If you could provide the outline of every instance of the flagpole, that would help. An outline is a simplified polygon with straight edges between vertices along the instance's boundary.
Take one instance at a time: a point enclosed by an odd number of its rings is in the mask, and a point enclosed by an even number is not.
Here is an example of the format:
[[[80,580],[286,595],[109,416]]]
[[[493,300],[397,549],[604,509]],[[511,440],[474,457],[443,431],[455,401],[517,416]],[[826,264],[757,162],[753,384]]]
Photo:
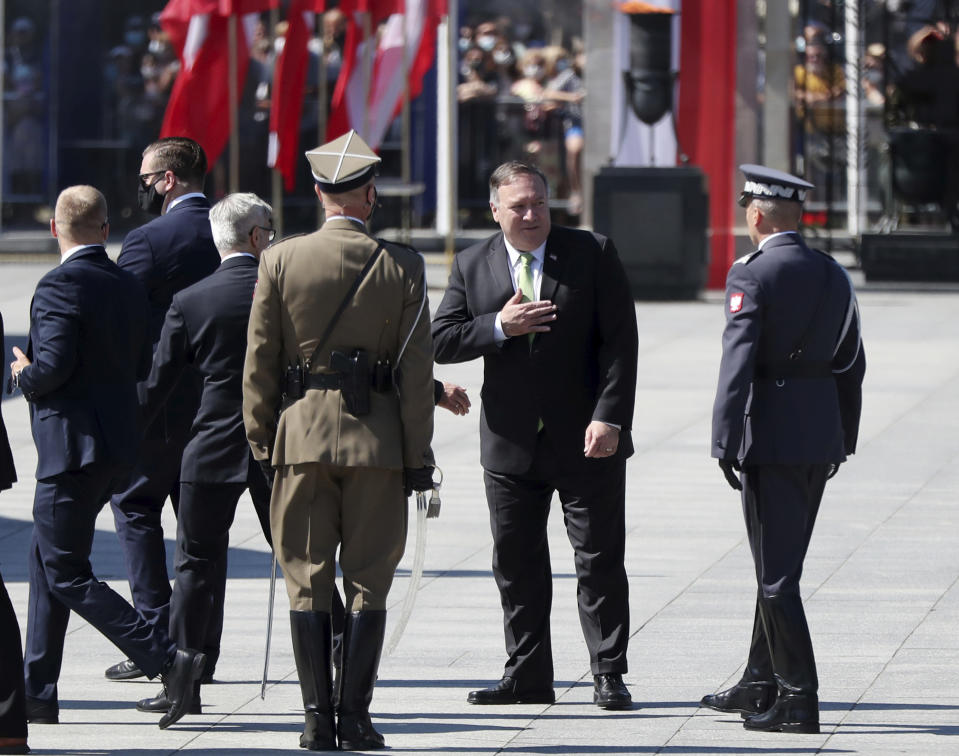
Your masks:
[[[327,77],[328,76],[326,56],[327,56],[325,29],[323,18],[324,13],[315,13],[315,20],[319,20],[319,38],[321,42],[320,51],[318,57],[318,106],[317,145],[322,145],[326,143],[326,136],[328,116],[328,101],[329,97]],[[322,203],[317,202],[317,228],[326,221]]]
[[[284,220],[283,215],[283,203],[282,176],[275,166],[271,171],[271,203],[273,207],[273,215],[274,227],[279,238],[283,237]],[[270,9],[270,38],[274,52],[276,49],[276,31],[279,21],[279,9],[277,5]],[[273,106],[273,102],[278,94],[276,87],[276,78],[278,71],[278,61],[274,61],[273,70],[273,81],[271,91],[271,109]]]
[[[411,145],[411,120],[409,76],[410,70],[410,58],[408,46],[408,34],[409,4],[408,0],[404,0],[403,7],[402,41],[403,55],[402,129],[401,160],[401,181],[407,187],[411,184],[412,178],[410,149]],[[410,192],[403,192],[402,199],[402,225],[403,241],[408,244],[411,240],[412,215],[411,208],[412,198]],[[425,28],[421,33],[426,34]]]
[[[237,14],[231,13],[228,18],[228,82],[230,118],[229,159],[229,170],[228,185],[230,194],[238,191],[239,179],[238,103],[237,76],[237,44]]]
[[[438,85],[437,108],[437,185],[436,230],[446,237],[445,251],[450,262],[455,251],[456,211],[458,197],[456,155],[457,114],[457,101],[455,96],[457,39],[458,35],[457,6],[456,2],[449,2],[445,19],[439,24],[437,44],[437,81]]]
[[[375,53],[375,47],[372,43],[372,10],[368,10],[362,15],[363,41],[363,57],[362,61],[363,87],[363,97],[362,101],[363,111],[363,132],[361,136],[369,139],[369,100],[371,85],[373,57]]]

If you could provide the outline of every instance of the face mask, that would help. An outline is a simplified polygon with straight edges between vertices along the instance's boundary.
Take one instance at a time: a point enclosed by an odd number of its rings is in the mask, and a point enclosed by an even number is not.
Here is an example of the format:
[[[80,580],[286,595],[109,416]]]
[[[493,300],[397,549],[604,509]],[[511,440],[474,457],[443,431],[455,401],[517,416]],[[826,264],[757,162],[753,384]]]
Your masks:
[[[513,56],[511,52],[503,50],[498,50],[493,53],[493,60],[498,65],[510,65],[513,61]]]
[[[465,37],[460,37],[458,41],[458,46],[461,53],[462,53],[469,49],[471,45],[471,40]]]
[[[164,202],[165,196],[158,193],[156,189],[156,182],[146,189],[141,183],[138,187],[138,205],[143,211],[153,215],[161,215],[162,207]]]
[[[540,66],[531,65],[524,67],[524,74],[526,78],[536,79],[540,78],[542,71]]]
[[[490,51],[495,47],[496,41],[496,37],[488,35],[483,35],[477,39],[477,46],[486,51]]]

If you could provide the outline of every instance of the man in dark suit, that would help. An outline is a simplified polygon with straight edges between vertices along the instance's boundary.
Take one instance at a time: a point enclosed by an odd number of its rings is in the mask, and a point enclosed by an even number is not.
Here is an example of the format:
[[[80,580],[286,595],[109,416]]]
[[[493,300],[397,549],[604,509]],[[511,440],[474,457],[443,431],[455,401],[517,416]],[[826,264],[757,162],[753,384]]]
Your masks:
[[[638,343],[634,305],[613,242],[597,234],[550,225],[546,179],[537,168],[512,161],[497,168],[490,179],[491,212],[503,231],[455,256],[447,290],[433,322],[435,357],[440,364],[484,357],[480,434],[481,454],[494,544],[493,572],[502,600],[508,658],[502,680],[494,687],[469,693],[470,704],[550,703],[555,700],[549,622],[552,590],[546,524],[553,492],[559,496],[576,563],[579,613],[594,677],[594,702],[603,709],[626,709],[633,703],[621,676],[627,671],[628,590],[625,566],[625,464],[633,449],[630,432],[634,402]]]
[[[812,645],[799,590],[803,564],[826,482],[856,448],[865,362],[856,298],[848,273],[827,254],[809,248],[797,231],[805,195],[812,185],[790,174],[756,165],[742,165],[747,180],[739,203],[746,208],[747,229],[758,251],[735,262],[727,276],[722,360],[713,412],[711,450],[731,487],[742,492],[742,505],[758,583],[757,600],[747,663],[741,681],[730,689],[702,698],[703,706],[744,715],[746,730],[819,733],[818,682]]]
[[[269,543],[270,485],[253,456],[246,438],[242,415],[242,372],[246,349],[247,326],[256,283],[259,255],[275,237],[271,207],[254,194],[231,194],[215,205],[208,214],[222,262],[216,272],[174,295],[165,320],[144,395],[144,416],[150,421],[164,408],[185,370],[196,370],[204,382],[200,403],[181,465],[174,586],[170,612],[170,635],[179,646],[194,648],[219,647],[227,572],[229,532],[242,491],[249,489]],[[169,704],[162,692],[156,697],[138,702],[141,711],[166,711]],[[199,689],[195,691],[193,705],[198,714],[200,708]]]
[[[13,606],[0,574],[0,754],[20,754],[30,752],[27,743],[27,724],[25,706],[24,679],[22,674],[23,660],[19,626]],[[0,490],[9,489],[17,479],[12,454],[3,420],[0,413]],[[5,354],[3,321],[0,315],[0,354]]]
[[[128,655],[150,678],[160,674],[172,707],[160,724],[162,729],[180,718],[191,706],[193,683],[203,671],[204,654],[190,649],[177,650],[164,627],[149,624],[132,606],[94,575],[89,560],[97,515],[119,479],[134,464],[139,437],[136,379],[146,377],[150,363],[147,304],[144,291],[134,276],[118,268],[107,256],[103,245],[109,230],[104,196],[91,186],[65,188],[58,198],[50,230],[60,244],[61,264],[40,279],[33,299],[27,355],[15,347],[10,378],[30,403],[31,424],[38,457],[33,515],[34,527],[29,557],[29,601],[25,669],[27,716],[30,722],[51,724],[58,722],[58,682],[69,613],[75,611]]]
[[[209,203],[202,191],[208,165],[201,145],[184,137],[168,137],[149,145],[144,151],[139,176],[139,194],[141,209],[161,216],[127,234],[118,259],[119,267],[133,274],[145,287],[150,304],[149,335],[155,350],[173,294],[214,272],[219,262],[209,222]],[[176,506],[179,490],[177,483],[182,455],[199,402],[200,387],[195,375],[189,371],[182,376],[160,413],[147,429],[135,469],[111,500],[134,605],[150,622],[167,626],[171,593],[161,521],[162,507],[168,495]],[[129,679],[143,675],[141,670],[128,658],[106,670],[109,679]],[[207,677],[212,677],[219,646],[205,648],[208,666]]]

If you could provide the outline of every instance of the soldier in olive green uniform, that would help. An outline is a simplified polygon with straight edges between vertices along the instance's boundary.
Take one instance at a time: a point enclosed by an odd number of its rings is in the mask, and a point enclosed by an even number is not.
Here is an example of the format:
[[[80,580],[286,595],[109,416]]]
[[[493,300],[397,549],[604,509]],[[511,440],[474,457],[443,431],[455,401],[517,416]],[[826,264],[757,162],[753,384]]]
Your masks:
[[[263,252],[251,314],[243,382],[243,420],[255,458],[276,469],[271,506],[271,526],[290,601],[293,644],[306,714],[306,726],[299,745],[312,750],[336,749],[365,750],[385,747],[382,736],[374,730],[368,713],[385,631],[387,595],[406,543],[408,491],[431,488],[434,391],[429,314],[422,257],[410,248],[374,240],[364,226],[377,200],[373,174],[379,159],[354,131],[307,154],[327,220],[318,232],[286,239]],[[335,578],[335,556],[338,546],[348,613],[344,632],[339,717],[335,730],[331,694],[330,608]],[[341,306],[373,256],[374,260],[348,304]]]

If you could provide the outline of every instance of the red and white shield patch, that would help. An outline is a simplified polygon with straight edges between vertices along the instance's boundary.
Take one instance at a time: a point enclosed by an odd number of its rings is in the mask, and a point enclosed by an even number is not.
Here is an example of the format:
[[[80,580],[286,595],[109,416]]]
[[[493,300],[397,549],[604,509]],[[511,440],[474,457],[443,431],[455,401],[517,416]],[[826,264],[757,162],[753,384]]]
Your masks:
[[[738,313],[743,308],[744,293],[734,293],[730,295],[729,313]]]

